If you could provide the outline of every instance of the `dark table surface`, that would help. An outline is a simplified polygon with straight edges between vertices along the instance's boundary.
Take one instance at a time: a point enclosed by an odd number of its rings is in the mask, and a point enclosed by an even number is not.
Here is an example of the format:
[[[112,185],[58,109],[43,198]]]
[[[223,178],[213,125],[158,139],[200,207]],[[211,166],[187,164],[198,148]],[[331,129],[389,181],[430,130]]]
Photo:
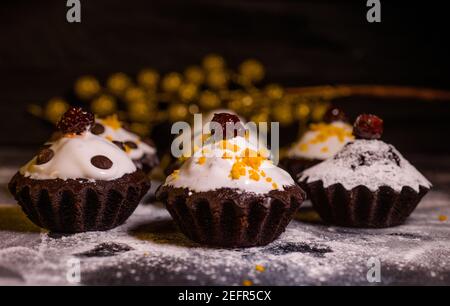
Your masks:
[[[177,230],[163,206],[159,204],[141,204],[133,215],[123,226],[107,232],[92,232],[65,236],[47,232],[32,225],[6,192],[5,185],[18,166],[29,157],[29,152],[13,150],[4,150],[1,156],[0,180],[2,187],[0,211],[0,284],[119,284],[238,285],[248,281],[256,285],[341,285],[354,284],[367,285],[368,259],[380,260],[381,284],[450,284],[450,230],[449,221],[440,221],[439,216],[450,216],[450,175],[448,157],[415,156],[414,161],[435,186],[404,225],[385,229],[354,229],[323,225],[307,203],[278,240],[264,247],[244,249],[216,249],[203,247],[188,240]],[[80,266],[80,280],[71,276],[73,271],[77,271]]]

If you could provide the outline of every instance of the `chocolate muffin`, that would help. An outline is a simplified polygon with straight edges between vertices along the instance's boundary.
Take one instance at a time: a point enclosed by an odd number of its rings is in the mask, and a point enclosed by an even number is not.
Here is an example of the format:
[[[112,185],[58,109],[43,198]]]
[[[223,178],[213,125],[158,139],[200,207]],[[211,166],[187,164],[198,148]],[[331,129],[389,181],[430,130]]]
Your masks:
[[[150,186],[147,176],[142,170],[138,170],[127,154],[117,146],[109,141],[92,133],[91,129],[94,125],[94,115],[79,108],[71,108],[63,116],[58,126],[61,136],[44,145],[35,157],[18,171],[11,180],[8,187],[10,191],[31,221],[39,226],[55,232],[71,233],[88,231],[107,230],[115,227],[125,222],[132,213]]]
[[[290,173],[294,177],[304,170],[313,166],[331,157],[343,148],[344,145],[353,139],[352,132],[352,126],[346,122],[345,114],[340,109],[334,108],[329,109],[324,117],[324,122],[320,123],[311,124],[308,131],[305,132],[298,142],[294,143],[288,151],[287,156],[280,161],[280,165]]]
[[[345,145],[343,149],[333,157],[319,164],[304,171],[299,178],[300,184],[307,192],[312,202],[314,207],[325,222],[348,227],[388,227],[402,224],[412,212],[426,193],[432,186],[430,182],[395,149],[395,147],[380,140],[383,130],[383,120],[373,115],[360,115],[355,123],[354,130],[355,140]]]
[[[157,191],[157,198],[164,202],[168,210],[184,234],[191,239],[202,244],[223,247],[247,247],[267,244],[273,241],[283,232],[304,199],[305,194],[287,172],[276,166],[268,158],[266,150],[260,151],[244,136],[234,134],[234,137],[224,138],[210,137],[207,143],[184,162],[180,169],[174,171]],[[239,123],[238,117],[233,115],[221,113],[214,116],[213,121],[220,124],[223,128],[223,134],[226,135],[225,121]]]
[[[116,114],[105,118],[97,118],[95,123],[91,130],[93,134],[100,136],[112,142],[126,152],[133,161],[137,167],[147,173],[150,173],[152,169],[158,165],[159,161],[156,149],[152,141],[148,139],[142,139],[137,135],[126,129],[124,125],[118,120]]]

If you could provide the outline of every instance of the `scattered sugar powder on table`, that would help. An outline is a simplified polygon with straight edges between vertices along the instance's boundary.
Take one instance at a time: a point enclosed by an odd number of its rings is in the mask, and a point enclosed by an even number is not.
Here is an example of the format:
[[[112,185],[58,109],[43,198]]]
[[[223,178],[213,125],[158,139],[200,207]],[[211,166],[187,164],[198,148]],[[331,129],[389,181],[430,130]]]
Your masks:
[[[297,217],[288,227],[285,233],[276,241],[266,246],[246,249],[219,249],[203,247],[188,240],[176,229],[164,207],[157,205],[141,205],[125,225],[107,232],[94,232],[71,235],[61,235],[44,232],[0,228],[0,284],[70,284],[66,276],[74,259],[80,260],[81,284],[112,284],[239,285],[243,284],[266,285],[367,284],[367,260],[373,256],[381,261],[381,284],[450,284],[450,230],[448,221],[443,222],[438,219],[439,214],[450,215],[449,195],[436,191],[431,191],[405,225],[384,229],[355,229],[323,225],[306,203]]]

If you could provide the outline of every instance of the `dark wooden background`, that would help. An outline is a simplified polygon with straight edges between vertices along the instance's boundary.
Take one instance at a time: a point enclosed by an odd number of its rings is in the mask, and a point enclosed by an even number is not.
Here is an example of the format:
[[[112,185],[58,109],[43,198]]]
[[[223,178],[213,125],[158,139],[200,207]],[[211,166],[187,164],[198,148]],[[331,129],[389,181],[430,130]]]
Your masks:
[[[90,73],[102,77],[119,70],[132,74],[147,66],[154,67],[162,71],[181,70],[186,66],[198,62],[208,52],[222,53],[232,67],[247,57],[259,58],[266,66],[269,80],[289,86],[350,83],[355,84],[381,84],[422,86],[450,90],[450,49],[447,44],[450,23],[444,2],[382,1],[382,23],[370,25],[366,20],[366,1],[335,1],[313,0],[307,1],[163,0],[94,1],[82,0],[82,24],[70,24],[65,21],[66,1],[46,1],[2,0],[0,6],[0,146],[34,146],[45,140],[50,131],[39,121],[25,114],[25,106],[31,102],[44,102],[51,97],[65,92],[79,75]],[[450,116],[450,101],[430,102],[411,100],[392,100],[366,99],[360,97],[341,101],[352,115],[365,111],[374,111],[386,117],[387,127],[386,138],[409,152],[450,153],[450,143],[448,139]]]

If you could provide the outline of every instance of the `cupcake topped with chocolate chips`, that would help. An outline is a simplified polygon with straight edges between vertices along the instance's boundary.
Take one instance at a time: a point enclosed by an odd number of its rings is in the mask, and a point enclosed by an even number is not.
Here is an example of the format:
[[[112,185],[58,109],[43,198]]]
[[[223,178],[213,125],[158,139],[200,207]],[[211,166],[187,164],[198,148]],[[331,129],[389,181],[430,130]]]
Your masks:
[[[156,166],[158,165],[159,161],[156,153],[156,149],[151,141],[147,139],[142,139],[137,135],[127,130],[124,126],[118,119],[116,115],[113,115],[105,118],[97,118],[91,130],[93,134],[100,136],[113,143],[126,152],[133,161],[137,167],[148,173]]]
[[[30,219],[39,226],[58,232],[76,232],[92,230],[105,230],[116,226],[122,223],[127,219],[149,187],[148,179],[142,171],[138,170],[132,160],[121,148],[109,141],[90,132],[94,126],[94,115],[79,108],[71,108],[63,116],[57,125],[60,137],[45,144],[34,158],[19,170],[9,183],[9,189]]]
[[[222,132],[220,136],[214,133],[203,147],[195,151],[193,155],[184,162],[180,169],[169,175],[158,191],[158,197],[167,204],[168,209],[182,230],[189,238],[202,243],[223,246],[233,246],[238,247],[267,244],[276,238],[284,229],[303,200],[303,192],[287,172],[278,167],[269,159],[267,150],[259,150],[247,139],[244,127],[237,116],[226,113],[215,114],[212,121]],[[227,134],[230,126],[234,126],[234,131]],[[205,215],[195,217],[201,210]],[[201,227],[206,222],[208,227]]]
[[[395,147],[380,140],[383,132],[383,121],[375,115],[364,114],[359,116],[355,122],[353,132],[356,139],[344,146],[344,148],[333,157],[319,164],[304,171],[298,179],[307,190],[312,201],[324,219],[342,225],[376,227],[390,226],[402,223],[415,207],[423,196],[431,187],[431,183],[395,149]]]
[[[352,130],[352,126],[347,123],[347,119],[343,111],[337,108],[330,108],[324,116],[324,122],[311,124],[309,128],[298,141],[291,146],[287,153],[287,157],[282,160],[282,164],[294,177],[303,170],[331,157],[341,150],[345,144],[353,140]]]

